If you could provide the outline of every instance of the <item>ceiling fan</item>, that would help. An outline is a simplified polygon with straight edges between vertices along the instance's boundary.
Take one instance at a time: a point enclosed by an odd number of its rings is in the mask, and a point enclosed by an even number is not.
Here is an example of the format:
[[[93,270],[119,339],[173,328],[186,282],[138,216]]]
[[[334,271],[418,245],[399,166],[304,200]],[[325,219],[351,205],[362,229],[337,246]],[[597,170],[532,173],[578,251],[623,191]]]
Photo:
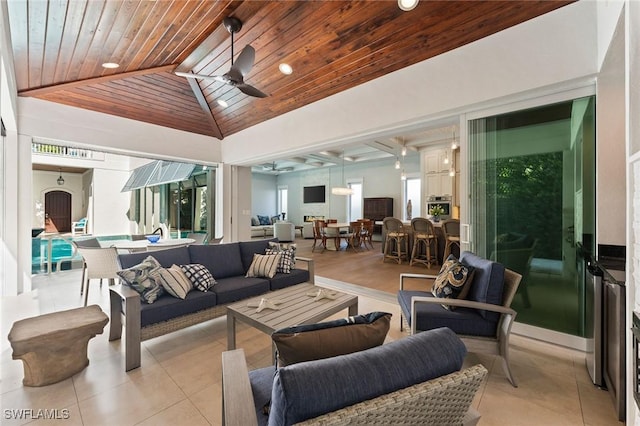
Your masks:
[[[244,82],[244,78],[254,65],[255,57],[255,50],[249,45],[245,46],[234,63],[234,34],[240,31],[242,27],[242,23],[238,18],[232,17],[226,17],[223,21],[223,25],[231,35],[231,67],[229,71],[222,75],[211,76],[199,74],[180,72],[175,72],[175,74],[183,77],[209,80],[213,79],[237,88],[242,92],[250,96],[262,98],[269,96],[256,88]]]
[[[294,170],[294,167],[284,167],[278,168],[275,162],[272,163],[268,164],[270,163],[264,164],[262,166],[262,170],[266,172],[275,173],[285,172],[289,172]]]

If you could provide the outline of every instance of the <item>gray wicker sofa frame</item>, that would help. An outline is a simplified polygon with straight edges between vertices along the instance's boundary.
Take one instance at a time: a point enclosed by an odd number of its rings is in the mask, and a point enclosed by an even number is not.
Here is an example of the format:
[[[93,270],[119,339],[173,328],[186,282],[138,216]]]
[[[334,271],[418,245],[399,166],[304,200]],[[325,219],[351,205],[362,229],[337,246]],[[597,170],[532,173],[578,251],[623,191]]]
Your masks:
[[[306,282],[314,283],[314,262],[311,258],[296,257],[296,266],[290,274],[278,273],[273,279],[261,278],[250,278],[244,277],[256,252],[263,255],[270,242],[277,242],[277,239],[238,242],[215,245],[195,245],[150,252],[139,252],[119,255],[120,266],[124,269],[137,265],[151,254],[162,266],[167,268],[174,264],[202,263],[212,274],[218,283],[209,292],[191,291],[184,300],[175,298],[167,294],[160,296],[152,305],[142,302],[139,294],[128,286],[121,284],[110,287],[110,341],[121,339],[124,325],[125,363],[125,372],[137,368],[141,365],[141,342],[156,337],[225,315],[228,304],[290,286]]]

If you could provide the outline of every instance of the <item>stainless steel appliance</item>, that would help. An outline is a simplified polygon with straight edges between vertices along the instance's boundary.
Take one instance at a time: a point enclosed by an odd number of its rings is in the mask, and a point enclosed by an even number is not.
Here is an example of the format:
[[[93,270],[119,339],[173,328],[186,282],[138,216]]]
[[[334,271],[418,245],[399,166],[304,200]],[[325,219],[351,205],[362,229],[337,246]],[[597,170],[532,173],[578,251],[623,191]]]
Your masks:
[[[440,215],[440,219],[451,219],[451,203],[452,197],[447,195],[448,196],[429,196],[427,199],[426,210],[428,215],[433,206],[440,205],[443,209],[445,213]]]
[[[595,385],[601,387],[604,385],[603,378],[603,316],[602,310],[603,306],[603,299],[602,280],[603,272],[595,263],[592,259],[586,259],[585,302],[585,336],[587,343],[586,366],[592,381]]]
[[[626,416],[626,369],[625,358],[626,350],[625,335],[626,331],[625,326],[626,297],[625,292],[625,276],[624,271],[605,268],[602,281],[603,287],[603,332],[605,347],[602,373],[605,385],[609,391],[614,403],[614,407],[620,421],[624,421]]]
[[[595,259],[589,252],[582,250],[585,262],[585,336],[587,340],[587,349],[586,364],[588,372],[594,384],[607,389],[611,395],[616,413],[620,421],[625,421],[626,413],[626,365],[625,361],[626,347],[625,311],[626,307],[625,284],[625,270],[626,248],[622,246],[598,245],[599,256]]]

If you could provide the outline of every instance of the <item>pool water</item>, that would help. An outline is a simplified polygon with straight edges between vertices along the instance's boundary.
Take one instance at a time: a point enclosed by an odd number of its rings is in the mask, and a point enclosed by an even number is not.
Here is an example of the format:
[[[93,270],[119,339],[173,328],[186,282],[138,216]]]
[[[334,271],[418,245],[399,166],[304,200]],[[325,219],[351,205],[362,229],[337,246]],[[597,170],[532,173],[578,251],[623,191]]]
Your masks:
[[[68,270],[76,267],[80,267],[82,258],[79,254],[73,255],[73,248],[71,241],[75,240],[86,239],[86,237],[78,238],[72,238],[52,237],[50,238],[32,238],[32,274],[36,274],[47,273],[47,267],[48,263],[47,254],[47,248],[50,239],[51,243],[51,252],[52,272],[56,272],[60,261],[60,270]],[[129,235],[116,235],[114,236],[105,236],[95,237],[100,241],[123,240],[131,239]]]

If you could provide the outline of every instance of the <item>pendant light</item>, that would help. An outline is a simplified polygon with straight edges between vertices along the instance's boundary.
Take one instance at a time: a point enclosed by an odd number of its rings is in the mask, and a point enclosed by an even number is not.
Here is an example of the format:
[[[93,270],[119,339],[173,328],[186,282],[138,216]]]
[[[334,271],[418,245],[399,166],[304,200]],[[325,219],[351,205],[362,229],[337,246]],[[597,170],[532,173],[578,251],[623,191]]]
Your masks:
[[[337,195],[345,196],[352,195],[353,193],[353,189],[345,186],[340,186],[336,187],[332,187],[332,194]],[[342,176],[341,183],[345,182],[344,181],[344,152],[343,150],[342,157]]]
[[[452,139],[451,149],[455,151],[458,147],[457,140],[456,142],[455,135],[455,130],[454,128]]]
[[[61,169],[59,169],[59,176],[57,180],[57,184],[61,186],[64,185],[65,181],[61,174]]]

